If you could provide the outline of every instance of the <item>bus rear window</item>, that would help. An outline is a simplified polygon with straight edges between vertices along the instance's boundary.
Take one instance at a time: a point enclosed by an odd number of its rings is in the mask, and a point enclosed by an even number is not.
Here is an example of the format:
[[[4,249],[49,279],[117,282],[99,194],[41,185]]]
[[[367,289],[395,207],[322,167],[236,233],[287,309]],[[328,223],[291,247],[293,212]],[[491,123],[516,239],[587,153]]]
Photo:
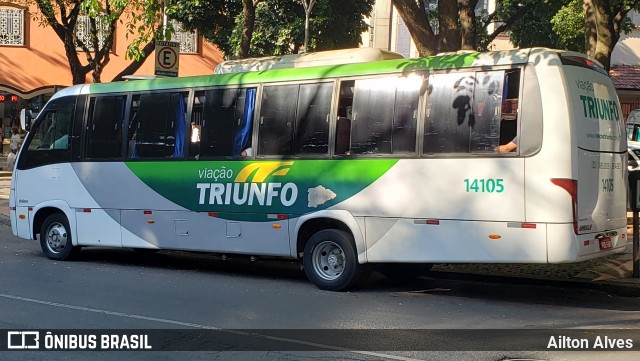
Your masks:
[[[576,56],[566,56],[560,55],[561,61],[563,65],[576,66],[585,68],[593,70],[608,76],[607,71],[595,62],[587,58]]]

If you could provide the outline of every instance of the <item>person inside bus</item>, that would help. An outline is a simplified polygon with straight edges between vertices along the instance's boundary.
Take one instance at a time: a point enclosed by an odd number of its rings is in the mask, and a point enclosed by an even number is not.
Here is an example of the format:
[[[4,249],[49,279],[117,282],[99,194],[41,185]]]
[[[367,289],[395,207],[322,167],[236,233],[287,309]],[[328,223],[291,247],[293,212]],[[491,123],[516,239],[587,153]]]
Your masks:
[[[250,145],[248,147],[241,151],[241,156],[244,157],[251,157],[252,155],[252,149]]]
[[[500,153],[508,153],[513,152],[517,149],[518,145],[519,138],[517,135],[516,137],[506,144],[497,146],[496,151]]]
[[[64,134],[56,140],[51,144],[50,149],[68,149],[68,134]]]
[[[195,124],[197,123],[193,122],[191,124],[191,142],[194,143],[199,143],[200,141],[200,128]]]

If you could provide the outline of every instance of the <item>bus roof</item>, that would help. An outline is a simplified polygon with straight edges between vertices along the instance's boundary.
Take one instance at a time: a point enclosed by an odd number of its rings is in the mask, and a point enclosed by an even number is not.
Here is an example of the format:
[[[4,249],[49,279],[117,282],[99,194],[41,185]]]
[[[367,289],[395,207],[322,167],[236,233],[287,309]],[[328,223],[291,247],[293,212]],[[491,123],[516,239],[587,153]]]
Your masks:
[[[346,49],[307,53],[278,56],[273,56],[226,61],[218,64],[214,70],[214,74],[223,74],[254,71],[259,71],[290,68],[296,68],[356,63],[369,62],[381,60],[400,59],[405,58],[402,54],[381,49],[373,48],[358,48],[354,49]]]
[[[349,76],[363,76],[375,74],[407,73],[415,71],[429,70],[455,69],[476,66],[488,66],[518,64],[524,64],[530,61],[531,56],[548,56],[561,52],[556,50],[540,48],[518,49],[505,51],[462,53],[448,53],[431,57],[408,59],[396,59],[368,62],[270,70],[184,77],[104,83],[98,83],[74,86],[57,93],[54,97],[77,94],[100,93],[109,93],[152,90],[173,89],[227,85],[241,85],[256,84],[266,82],[280,82],[324,78],[329,78]]]

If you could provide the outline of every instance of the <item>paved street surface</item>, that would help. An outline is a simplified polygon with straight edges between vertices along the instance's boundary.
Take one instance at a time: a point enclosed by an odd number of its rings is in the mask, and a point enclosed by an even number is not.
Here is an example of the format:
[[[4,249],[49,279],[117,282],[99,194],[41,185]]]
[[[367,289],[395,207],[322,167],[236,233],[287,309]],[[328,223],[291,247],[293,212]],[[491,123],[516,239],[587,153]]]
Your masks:
[[[253,262],[243,259],[224,261],[212,255],[162,251],[144,258],[128,249],[85,249],[74,262],[54,262],[43,257],[36,241],[19,240],[9,235],[9,227],[0,224],[0,329],[177,329],[200,330],[320,329],[338,330],[345,329],[480,329],[593,329],[596,335],[607,335],[606,329],[640,329],[640,317],[636,298],[615,296],[600,291],[531,285],[443,279],[435,277],[403,282],[391,282],[375,272],[362,289],[344,293],[320,291],[308,282],[295,263],[269,261]],[[0,353],[1,360],[83,360],[88,358],[100,360],[197,360],[201,359],[268,360],[342,359],[357,360],[502,360],[508,358],[556,360],[617,360],[633,360],[640,356],[639,352],[543,352],[539,351],[467,352],[384,351],[339,352],[319,339],[313,342],[321,351],[313,352],[275,351],[227,352],[222,351],[166,353],[149,352],[135,353],[94,353],[78,352]],[[298,338],[295,331],[284,338],[285,343]],[[462,349],[473,340],[460,339],[458,347]],[[503,339],[505,349],[511,347],[512,338]],[[548,340],[532,339],[534,343],[546,345]]]

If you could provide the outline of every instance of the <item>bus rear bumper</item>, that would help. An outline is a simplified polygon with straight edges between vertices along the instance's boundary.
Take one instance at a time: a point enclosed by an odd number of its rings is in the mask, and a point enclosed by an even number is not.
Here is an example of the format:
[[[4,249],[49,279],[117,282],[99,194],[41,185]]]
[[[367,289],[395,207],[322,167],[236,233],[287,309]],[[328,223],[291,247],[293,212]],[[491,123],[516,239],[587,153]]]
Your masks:
[[[547,229],[548,263],[561,263],[578,262],[607,256],[613,254],[624,252],[628,242],[627,227],[604,231],[575,235],[572,224],[549,224]],[[564,241],[562,240],[573,240],[571,241]]]

